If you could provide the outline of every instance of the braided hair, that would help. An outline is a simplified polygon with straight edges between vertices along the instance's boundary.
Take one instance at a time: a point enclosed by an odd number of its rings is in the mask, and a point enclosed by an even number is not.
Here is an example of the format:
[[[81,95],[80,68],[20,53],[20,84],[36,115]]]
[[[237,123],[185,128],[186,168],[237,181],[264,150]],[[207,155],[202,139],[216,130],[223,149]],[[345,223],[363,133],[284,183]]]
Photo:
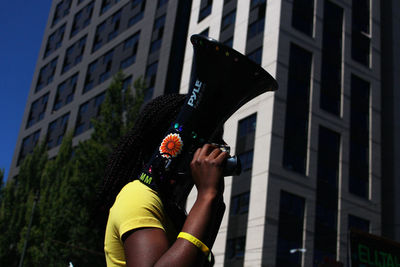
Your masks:
[[[139,176],[144,164],[148,161],[171,124],[178,114],[186,98],[186,95],[176,94],[170,94],[157,97],[144,106],[142,111],[137,118],[133,128],[125,135],[114,150],[110,157],[106,168],[102,187],[100,193],[100,198],[103,203],[103,207],[107,210],[112,206],[116,196],[125,185]]]

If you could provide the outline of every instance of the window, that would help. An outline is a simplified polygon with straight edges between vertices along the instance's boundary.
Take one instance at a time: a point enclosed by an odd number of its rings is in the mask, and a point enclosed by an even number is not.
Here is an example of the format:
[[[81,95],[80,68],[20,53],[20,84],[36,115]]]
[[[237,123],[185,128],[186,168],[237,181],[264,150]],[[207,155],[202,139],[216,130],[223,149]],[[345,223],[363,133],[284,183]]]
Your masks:
[[[289,59],[288,81],[285,126],[283,156],[283,167],[301,174],[305,174],[306,170],[307,149],[308,139],[308,127],[309,105],[310,84],[311,74],[312,54],[304,49],[294,44],[291,43]]]
[[[142,12],[139,13],[133,16],[129,19],[128,24],[129,27],[135,24],[140,21],[143,17],[144,13]]]
[[[251,52],[247,55],[248,58],[253,61],[259,65],[261,65],[262,59],[262,47],[260,47]]]
[[[96,117],[100,115],[100,108],[102,103],[104,102],[105,98],[105,94],[104,92],[100,94],[101,95],[96,96],[94,100],[94,104],[96,109],[95,114],[96,112]]]
[[[343,13],[343,9],[335,4],[325,0],[324,11],[323,40],[322,51],[321,87],[320,102],[320,108],[337,116],[340,116],[341,106],[342,79],[342,57]]]
[[[261,1],[260,0],[256,1],[251,1],[250,5],[250,9],[249,22],[247,34],[247,40],[249,40],[260,34],[262,34],[264,30],[265,18],[266,9],[266,5],[265,1]]]
[[[111,41],[113,39],[118,35],[120,26],[121,16],[122,10],[117,11],[112,17],[111,21],[113,25],[113,29],[108,35],[107,42]]]
[[[266,3],[266,0],[251,0],[250,3],[250,8],[252,9],[258,6]]]
[[[122,87],[122,91],[126,91],[128,88],[129,87],[131,86],[132,82],[132,76],[130,76],[126,78],[123,82]]]
[[[260,18],[260,19],[256,21],[249,25],[248,30],[247,38],[248,40],[253,38],[254,36],[258,35],[258,34],[263,32],[264,28],[265,20],[265,18]]]
[[[44,117],[44,116],[46,109],[48,101],[49,95],[49,93],[45,94],[41,99],[42,104],[42,108],[39,113],[38,120],[38,121],[43,119]]]
[[[348,229],[355,229],[363,231],[368,233],[369,231],[370,233],[370,223],[368,220],[352,215],[349,214],[348,217]]]
[[[285,267],[290,266],[297,267],[301,267],[302,254],[300,253],[290,254],[290,249],[303,248],[303,235],[304,221],[305,199],[290,193],[281,190],[280,196],[279,211],[278,236],[276,262],[276,267]]]
[[[146,1],[144,0],[133,0],[131,3],[131,9],[135,11],[130,13],[133,14],[128,21],[128,27],[129,27],[135,24],[140,21],[143,17],[146,4]]]
[[[225,15],[222,19],[221,26],[221,30],[223,30],[227,28],[232,25],[234,25],[236,16],[236,9]]]
[[[40,69],[39,75],[36,86],[35,92],[38,92],[53,81],[53,79],[56,69],[58,58],[57,56],[56,58],[55,58]]]
[[[292,17],[292,27],[300,31],[309,36],[312,36],[313,32],[314,9],[314,0],[294,0],[293,2]]]
[[[248,213],[249,207],[249,203],[250,193],[249,191],[244,193],[231,197],[230,210],[230,216],[235,215],[241,214]]]
[[[124,69],[130,66],[134,63],[136,59],[136,55],[133,55],[127,58],[122,61],[121,60],[120,68],[123,69]]]
[[[83,93],[85,93],[93,88],[94,84],[93,74],[95,71],[97,67],[98,60],[93,61],[88,67],[86,75],[85,82],[83,90]]]
[[[100,10],[100,14],[102,14],[106,12],[111,6],[111,4],[112,0],[102,0],[101,8]]]
[[[80,10],[75,14],[73,23],[71,28],[70,39],[74,36],[89,25],[90,24],[94,6],[94,1],[91,1],[90,3]]]
[[[104,21],[104,22],[98,25],[96,31],[95,37],[94,38],[92,52],[94,52],[98,50],[103,44],[103,40],[102,35],[101,33],[105,30],[106,26],[106,21]]]
[[[43,59],[44,58],[45,58],[52,54],[55,51],[61,46],[64,36],[66,24],[61,25],[56,31],[51,34],[48,38],[44,55]]]
[[[27,129],[36,123],[42,120],[44,117],[47,106],[48,101],[49,93],[47,93],[41,97],[33,102],[32,102],[27,122],[26,126],[26,130]]]
[[[228,239],[227,241],[225,258],[229,260],[236,259],[241,259],[244,257],[245,245],[246,240],[245,236],[241,236],[236,238]]]
[[[135,34],[124,41],[124,44],[123,48],[124,50],[132,48],[132,49],[137,50],[137,46],[139,39],[139,33],[137,33]]]
[[[69,113],[67,113],[60,117],[55,120],[49,124],[46,139],[47,144],[47,148],[48,150],[53,148],[61,144],[68,125]]]
[[[317,172],[318,182],[325,188],[329,188],[329,192],[337,191],[338,186],[339,172],[340,146],[340,135],[333,131],[324,127],[320,126],[319,131],[318,154],[318,163]]]
[[[238,156],[240,160],[242,169],[242,172],[244,172],[248,171],[252,169],[253,159],[253,155],[254,151],[252,150],[248,151],[247,151],[240,154]]]
[[[202,21],[205,18],[209,15],[211,14],[213,1],[211,0],[201,0],[200,7],[198,22]]]
[[[125,50],[125,58],[121,60],[120,67],[122,69],[124,69],[130,66],[135,63],[136,59],[136,54],[137,52],[139,39],[140,33],[138,32],[124,41],[123,46],[123,50]]]
[[[233,46],[233,37],[230,38],[223,42],[223,44],[227,46],[232,48]]]
[[[370,0],[352,0],[352,36],[351,51],[352,59],[368,67],[370,66],[370,45],[371,41],[370,18]]]
[[[79,109],[75,126],[74,136],[76,136],[92,128],[93,126],[91,122],[92,118],[98,117],[100,113],[101,104],[102,104],[105,98],[105,92],[103,92],[88,101],[82,104]]]
[[[320,126],[319,130],[318,153],[317,180],[316,208],[314,244],[314,263],[321,263],[326,258],[336,259],[337,241],[337,225],[338,203],[338,188],[339,170],[340,148],[340,135],[333,131],[324,127]]]
[[[96,95],[95,102],[95,106],[98,107],[102,104],[105,98],[105,93],[103,93],[101,94],[97,96]]]
[[[60,20],[69,14],[70,9],[72,1],[73,0],[63,0],[57,4],[53,18],[52,25],[53,26],[57,24]]]
[[[158,0],[158,3],[157,8],[159,8],[163,6],[168,3],[168,0]]]
[[[100,74],[98,84],[100,84],[108,79],[111,75],[112,61],[114,53],[114,50],[111,50],[104,55],[103,54],[102,61],[104,67],[105,65],[105,69],[104,72]]]
[[[23,139],[20,150],[17,162],[17,166],[19,166],[22,160],[30,153],[32,153],[34,148],[37,144],[39,140],[40,134],[40,129],[36,131]]]
[[[165,24],[166,16],[167,15],[162,15],[164,16],[159,17],[155,20],[154,25],[153,31],[161,29],[163,30]]]
[[[369,106],[370,100],[370,83],[354,75],[351,75],[351,89],[350,122],[350,138],[349,179],[349,191],[354,194],[360,197],[367,198],[369,197],[369,154],[370,150],[369,139],[369,130],[370,126],[369,122],[370,118]]]
[[[152,42],[150,48],[150,53],[153,53],[159,50],[161,47],[162,40],[166,16],[164,15],[155,20],[153,28],[152,38]]]
[[[74,96],[77,82],[78,74],[79,73],[76,73],[70,77],[59,85],[57,89],[57,91],[54,102],[53,110],[55,111],[59,109],[72,101]]]
[[[256,118],[257,120],[256,114],[253,114],[243,119],[240,121],[239,120],[237,139],[238,137],[238,139],[246,136],[250,134],[254,134],[256,129]]]
[[[146,84],[148,85],[148,89],[146,90],[145,101],[149,100],[152,98],[155,84],[158,65],[158,61],[155,61],[157,62],[150,64],[152,65],[147,66],[146,73]]]
[[[76,136],[82,133],[83,133],[85,125],[84,117],[86,112],[87,112],[89,104],[89,102],[85,102],[87,103],[82,104],[79,109],[78,114],[78,115],[75,128],[74,136]]]

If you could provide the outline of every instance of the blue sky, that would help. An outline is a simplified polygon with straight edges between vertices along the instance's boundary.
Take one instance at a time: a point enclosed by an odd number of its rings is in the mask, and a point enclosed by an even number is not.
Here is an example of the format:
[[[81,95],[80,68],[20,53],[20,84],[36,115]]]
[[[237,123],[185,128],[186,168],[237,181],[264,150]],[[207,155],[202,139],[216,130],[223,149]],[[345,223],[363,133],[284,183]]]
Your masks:
[[[15,147],[22,118],[40,48],[52,0],[27,1],[17,0],[11,1],[3,1],[0,11],[0,123],[1,127],[0,136],[0,168],[5,169],[5,177],[7,177]]]

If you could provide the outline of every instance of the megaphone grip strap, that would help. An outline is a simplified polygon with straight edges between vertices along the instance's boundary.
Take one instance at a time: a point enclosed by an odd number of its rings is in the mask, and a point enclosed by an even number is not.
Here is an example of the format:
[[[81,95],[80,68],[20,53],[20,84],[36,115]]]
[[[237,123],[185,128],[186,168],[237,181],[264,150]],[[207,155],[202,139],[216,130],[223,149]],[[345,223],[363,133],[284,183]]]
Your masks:
[[[210,251],[208,247],[202,242],[198,239],[192,235],[188,233],[184,232],[180,232],[177,238],[181,238],[186,240],[190,242],[201,250],[205,255],[205,256],[209,256],[208,255]]]

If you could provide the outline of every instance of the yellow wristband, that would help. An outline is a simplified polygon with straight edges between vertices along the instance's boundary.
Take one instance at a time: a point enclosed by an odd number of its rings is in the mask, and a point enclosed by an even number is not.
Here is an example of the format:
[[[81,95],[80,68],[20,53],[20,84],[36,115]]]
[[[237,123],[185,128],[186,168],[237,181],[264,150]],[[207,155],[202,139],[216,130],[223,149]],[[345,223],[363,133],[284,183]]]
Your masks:
[[[210,251],[208,247],[202,242],[198,239],[192,235],[188,233],[184,232],[180,232],[177,238],[181,238],[186,240],[190,242],[200,249],[207,257]]]

